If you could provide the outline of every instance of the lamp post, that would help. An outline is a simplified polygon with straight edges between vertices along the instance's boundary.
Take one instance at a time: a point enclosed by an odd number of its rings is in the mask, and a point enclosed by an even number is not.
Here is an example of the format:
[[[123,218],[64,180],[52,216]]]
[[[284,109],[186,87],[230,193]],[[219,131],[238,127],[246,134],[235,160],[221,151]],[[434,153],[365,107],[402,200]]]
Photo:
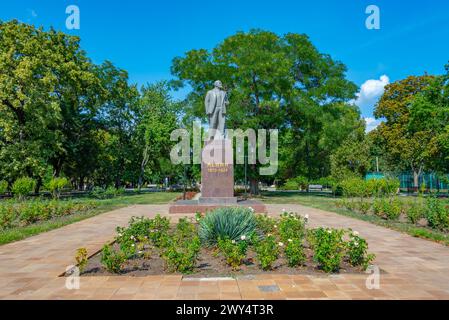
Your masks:
[[[184,185],[183,196],[183,200],[186,200],[187,184],[187,166],[185,162],[184,163]],[[194,149],[190,148],[189,157],[189,165],[193,155],[193,150]]]

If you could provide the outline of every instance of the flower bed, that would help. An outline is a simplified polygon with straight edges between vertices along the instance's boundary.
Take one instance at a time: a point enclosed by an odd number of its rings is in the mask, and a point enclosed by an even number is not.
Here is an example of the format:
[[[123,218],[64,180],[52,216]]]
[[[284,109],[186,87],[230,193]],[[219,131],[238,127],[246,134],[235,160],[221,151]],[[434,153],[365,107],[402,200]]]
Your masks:
[[[358,233],[351,230],[342,230],[322,228],[314,229],[307,229],[307,218],[293,213],[284,213],[278,218],[273,218],[266,215],[256,215],[250,209],[234,208],[222,208],[210,213],[204,217],[199,215],[194,219],[183,218],[176,224],[171,224],[169,218],[157,216],[153,219],[143,218],[133,218],[127,228],[117,228],[117,235],[113,244],[106,244],[100,253],[87,260],[85,252],[82,259],[78,255],[76,260],[83,276],[124,275],[139,276],[172,273],[189,274],[193,276],[225,276],[267,273],[298,274],[357,273],[364,272],[375,256],[367,253],[368,244]]]
[[[22,227],[30,225],[37,222],[50,220],[50,219],[88,211],[98,206],[98,203],[94,201],[81,201],[65,200],[42,200],[33,200],[20,202],[16,202],[12,200],[8,201],[4,201],[0,203],[0,230],[7,230],[16,227]]]

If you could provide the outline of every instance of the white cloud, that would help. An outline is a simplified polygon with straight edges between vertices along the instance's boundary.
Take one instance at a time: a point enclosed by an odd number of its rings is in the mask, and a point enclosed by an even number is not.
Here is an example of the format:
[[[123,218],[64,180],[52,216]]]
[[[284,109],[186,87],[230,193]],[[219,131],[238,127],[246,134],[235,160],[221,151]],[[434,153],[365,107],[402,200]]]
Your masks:
[[[357,95],[357,99],[354,102],[361,110],[363,114],[372,114],[375,105],[381,96],[383,95],[385,86],[389,84],[391,79],[386,75],[382,75],[379,80],[373,79],[368,80],[361,86],[360,91]]]
[[[27,9],[28,12],[32,19],[33,18],[37,18],[38,16],[37,12],[33,9]]]
[[[372,131],[374,130],[380,125],[381,121],[382,120],[375,120],[377,119],[370,117],[366,117],[368,118],[364,118],[364,119],[366,123],[366,131],[367,133]]]

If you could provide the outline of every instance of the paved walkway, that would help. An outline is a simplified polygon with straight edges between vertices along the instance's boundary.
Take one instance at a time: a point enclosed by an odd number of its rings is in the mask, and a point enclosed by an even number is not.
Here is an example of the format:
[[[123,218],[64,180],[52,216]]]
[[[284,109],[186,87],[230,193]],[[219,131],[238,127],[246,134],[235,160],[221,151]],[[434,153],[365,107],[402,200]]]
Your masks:
[[[76,249],[85,246],[90,254],[97,252],[107,242],[113,239],[116,225],[125,225],[132,216],[143,216],[153,217],[157,212],[167,216],[168,205],[139,205],[113,211],[49,232],[21,241],[0,247],[0,299],[449,299],[449,248],[432,242],[416,238],[364,222],[324,211],[297,205],[268,205],[269,214],[279,214],[283,209],[309,215],[311,227],[324,226],[354,229],[368,240],[371,252],[377,255],[376,263],[384,272],[380,278],[380,290],[370,290],[366,288],[366,279],[369,275],[334,275],[330,276],[284,275],[268,275],[227,280],[186,280],[179,276],[115,277],[81,277],[80,290],[68,290],[65,285],[66,278],[60,276],[69,264],[73,264]],[[278,291],[264,292],[265,285]],[[180,217],[171,214],[174,220]]]

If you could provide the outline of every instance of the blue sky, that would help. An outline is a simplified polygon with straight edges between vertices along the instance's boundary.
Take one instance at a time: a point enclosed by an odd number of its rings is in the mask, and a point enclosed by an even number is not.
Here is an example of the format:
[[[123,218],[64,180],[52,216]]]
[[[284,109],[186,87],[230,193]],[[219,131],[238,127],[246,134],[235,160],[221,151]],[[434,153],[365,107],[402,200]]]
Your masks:
[[[252,28],[266,29],[281,34],[289,32],[306,33],[321,52],[328,53],[348,66],[348,78],[363,88],[358,101],[364,117],[371,118],[373,105],[387,83],[401,79],[409,75],[417,75],[425,73],[442,74],[449,59],[449,1],[445,0],[370,0],[326,0],[304,1],[299,0],[253,1],[236,0],[220,1],[180,1],[130,0],[126,1],[82,0],[24,0],[20,1],[0,1],[0,20],[16,19],[39,26],[50,27],[81,37],[83,47],[94,62],[99,63],[106,59],[129,72],[131,81],[141,84],[170,78],[171,59],[191,49],[205,48],[210,49],[226,37],[238,31],[246,31]],[[372,3],[381,9],[381,30],[368,30],[365,26],[365,8]],[[68,31],[65,27],[66,7],[73,4],[80,8],[81,18],[81,30]],[[178,92],[174,97],[182,97],[185,92]]]

